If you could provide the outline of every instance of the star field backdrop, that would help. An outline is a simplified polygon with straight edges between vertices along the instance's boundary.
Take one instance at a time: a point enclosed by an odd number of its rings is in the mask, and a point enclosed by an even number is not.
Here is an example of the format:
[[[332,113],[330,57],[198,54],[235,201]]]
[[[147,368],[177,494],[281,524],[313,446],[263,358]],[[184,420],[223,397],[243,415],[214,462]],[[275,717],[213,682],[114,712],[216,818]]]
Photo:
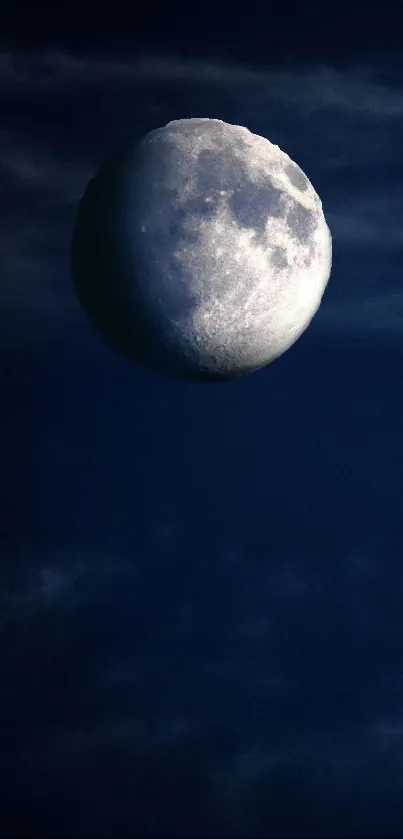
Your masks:
[[[151,5],[140,13],[134,7],[14,4],[0,11],[0,346],[1,352],[0,835],[63,836],[400,836],[403,829],[403,396],[401,382],[403,359],[403,72],[397,21],[386,7],[348,14],[341,6],[243,9],[242,13],[191,6],[162,11]],[[303,168],[321,197],[333,238],[333,273],[318,316],[298,343],[270,367],[242,381],[219,386],[169,382],[136,369],[112,352],[86,320],[75,297],[69,275],[70,238],[78,200],[97,167],[124,141],[178,117],[208,116],[243,125],[277,143]]]

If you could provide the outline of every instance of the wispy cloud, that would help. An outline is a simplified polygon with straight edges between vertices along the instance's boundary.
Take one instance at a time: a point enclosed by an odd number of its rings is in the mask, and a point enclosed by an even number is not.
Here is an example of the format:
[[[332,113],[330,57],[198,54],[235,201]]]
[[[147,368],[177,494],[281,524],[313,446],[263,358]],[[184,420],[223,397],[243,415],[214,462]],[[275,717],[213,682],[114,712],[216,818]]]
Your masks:
[[[377,79],[377,68],[348,66],[344,69],[337,69],[323,65],[282,70],[256,69],[233,63],[199,59],[186,59],[171,55],[136,58],[130,55],[124,60],[115,57],[85,56],[62,51],[24,52],[2,50],[0,54],[0,83],[3,88],[23,86],[38,91],[53,88],[82,88],[83,84],[92,88],[103,86],[105,82],[119,84],[127,82],[174,82],[187,81],[210,84],[225,88],[236,83],[249,87],[255,95],[267,94],[268,100],[279,99],[313,109],[334,108],[359,114],[367,113],[373,117],[398,117],[403,115],[403,92],[392,88]]]
[[[199,610],[204,594],[196,591],[193,580],[173,589],[155,605],[156,580],[147,564],[122,557],[81,557],[78,550],[56,554],[40,554],[10,571],[11,594],[1,606],[2,628],[10,633],[9,661],[4,660],[3,717],[12,721],[2,759],[9,768],[17,767],[21,784],[28,777],[34,796],[42,798],[55,782],[58,796],[67,772],[71,775],[74,799],[81,802],[80,786],[87,767],[119,785],[128,775],[139,779],[146,766],[167,785],[167,766],[182,794],[182,782],[192,771],[207,787],[221,819],[247,836],[258,831],[270,791],[295,795],[293,813],[305,812],[302,799],[312,807],[323,782],[328,795],[327,814],[337,810],[350,787],[370,789],[376,807],[383,807],[384,783],[389,784],[392,799],[399,802],[403,752],[403,733],[400,685],[394,683],[392,694],[382,662],[362,672],[368,680],[360,708],[370,710],[357,721],[357,696],[351,696],[348,681],[352,674],[332,662],[332,648],[328,649],[327,612],[330,625],[338,618],[330,599],[335,583],[329,566],[296,557],[285,563],[253,565],[247,555],[232,567],[233,551],[223,552],[222,563],[235,574],[246,572],[240,589],[228,584],[229,612],[222,627],[218,623],[212,643],[197,644],[201,633],[208,636],[214,580],[208,595],[209,611]],[[379,641],[383,640],[394,590],[380,556],[370,556],[364,548],[339,559],[336,576],[343,588],[343,621],[354,623],[356,610],[364,604],[369,621],[379,608]],[[320,613],[323,636],[312,635],[314,673],[310,651],[302,652],[301,673],[295,660],[301,635],[301,625],[312,621]],[[242,613],[250,620],[267,622],[255,631],[232,634]],[[19,701],[21,682],[34,669],[29,705]],[[179,622],[185,596],[187,609],[195,612],[197,622]],[[280,794],[278,811],[283,820],[289,813]],[[326,666],[340,668],[330,682]],[[284,624],[291,644],[284,646]],[[344,701],[342,716],[338,714],[337,702]],[[348,630],[348,643],[354,643],[354,634]],[[302,715],[298,693],[303,691]],[[94,800],[103,812],[95,789]],[[395,665],[391,675],[400,678]],[[360,690],[357,678],[352,689]]]
[[[179,116],[209,115],[240,123],[278,143],[300,163],[320,193],[334,240],[334,266],[332,278],[316,322],[318,329],[337,334],[371,332],[394,335],[403,327],[403,295],[397,288],[397,275],[384,282],[383,255],[400,254],[403,243],[400,221],[403,214],[403,197],[396,183],[403,138],[403,90],[382,81],[382,68],[317,66],[268,70],[209,60],[182,59],[176,56],[132,57],[87,56],[60,51],[33,53],[3,51],[0,55],[0,97],[3,101],[0,137],[0,179],[4,181],[3,206],[1,210],[0,255],[2,266],[1,312],[6,324],[2,341],[18,328],[18,318],[31,317],[32,330],[25,331],[25,341],[43,333],[43,312],[53,312],[48,334],[82,317],[69,278],[69,245],[76,204],[93,172],[106,156],[128,137]],[[347,258],[343,272],[338,271],[338,255],[352,251],[362,256],[359,287],[351,283]],[[368,259],[371,263],[371,279],[367,274]]]

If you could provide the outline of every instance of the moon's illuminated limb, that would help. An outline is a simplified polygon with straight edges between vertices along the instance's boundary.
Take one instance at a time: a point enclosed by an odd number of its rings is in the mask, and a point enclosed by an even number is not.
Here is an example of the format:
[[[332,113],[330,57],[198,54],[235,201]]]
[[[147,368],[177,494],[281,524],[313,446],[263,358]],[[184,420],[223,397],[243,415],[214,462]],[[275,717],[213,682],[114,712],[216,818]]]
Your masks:
[[[279,147],[239,126],[232,126],[218,120],[195,119],[175,121],[146,135],[141,142],[128,147],[104,167],[89,186],[81,202],[73,240],[72,267],[77,290],[85,309],[112,344],[135,360],[159,370],[192,378],[233,378],[267,364],[290,347],[309,324],[319,305],[331,271],[331,239],[319,197],[299,167]]]

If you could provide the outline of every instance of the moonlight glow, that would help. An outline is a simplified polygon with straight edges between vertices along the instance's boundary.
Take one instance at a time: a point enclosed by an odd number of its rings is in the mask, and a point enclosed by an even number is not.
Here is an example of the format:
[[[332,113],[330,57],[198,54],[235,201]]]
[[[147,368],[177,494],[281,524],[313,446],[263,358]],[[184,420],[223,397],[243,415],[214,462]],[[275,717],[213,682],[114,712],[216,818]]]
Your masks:
[[[135,361],[161,372],[196,379],[235,378],[265,365],[287,350],[307,327],[319,306],[331,269],[331,239],[319,197],[300,168],[277,146],[241,127],[214,119],[177,120],[146,135],[142,140],[127,147],[104,166],[89,185],[81,201],[73,238],[72,269],[77,292],[86,312],[112,345]]]

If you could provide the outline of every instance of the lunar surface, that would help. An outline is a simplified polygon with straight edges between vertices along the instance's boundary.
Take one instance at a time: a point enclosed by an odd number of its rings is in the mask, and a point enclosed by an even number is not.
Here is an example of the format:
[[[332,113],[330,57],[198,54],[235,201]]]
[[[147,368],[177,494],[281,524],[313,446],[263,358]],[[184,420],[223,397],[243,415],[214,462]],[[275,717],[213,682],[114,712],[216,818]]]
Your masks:
[[[305,330],[319,306],[331,272],[331,238],[318,195],[300,168],[277,146],[244,128],[214,119],[195,118],[173,121],[127,146],[103,166],[90,183],[79,204],[72,244],[72,275],[80,301],[92,322],[116,349],[134,361],[161,373],[192,379],[217,380],[236,378],[266,365],[287,350]]]

